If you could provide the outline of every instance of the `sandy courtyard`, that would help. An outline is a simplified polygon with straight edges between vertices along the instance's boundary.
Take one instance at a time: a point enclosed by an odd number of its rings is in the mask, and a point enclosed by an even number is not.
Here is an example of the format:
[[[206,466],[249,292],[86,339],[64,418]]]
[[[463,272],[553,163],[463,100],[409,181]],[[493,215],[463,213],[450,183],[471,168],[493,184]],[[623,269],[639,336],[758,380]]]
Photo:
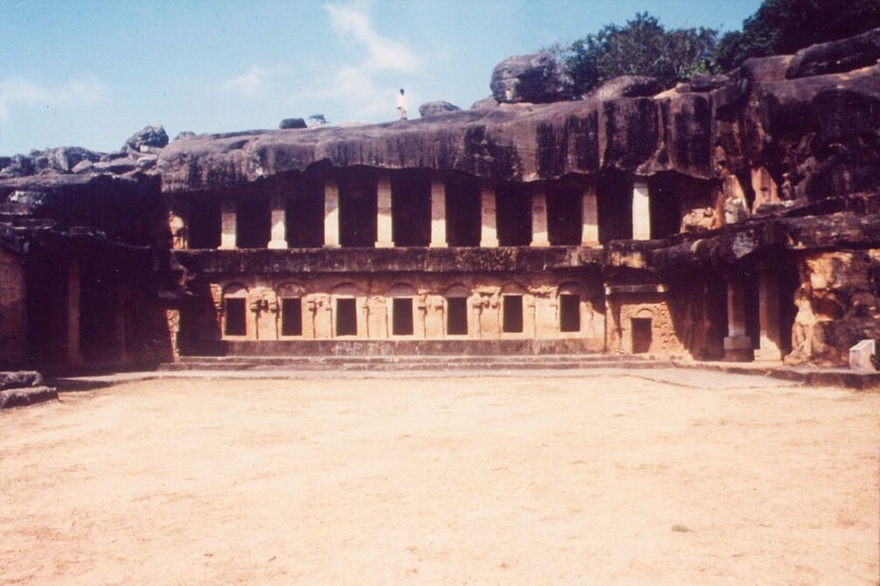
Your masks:
[[[63,394],[60,402],[0,413],[0,584],[117,584],[549,584],[877,584],[880,573],[880,395],[831,389],[806,389],[758,377],[655,370],[646,377],[599,371],[580,375],[335,378],[325,375],[296,380],[151,379],[87,392]]]

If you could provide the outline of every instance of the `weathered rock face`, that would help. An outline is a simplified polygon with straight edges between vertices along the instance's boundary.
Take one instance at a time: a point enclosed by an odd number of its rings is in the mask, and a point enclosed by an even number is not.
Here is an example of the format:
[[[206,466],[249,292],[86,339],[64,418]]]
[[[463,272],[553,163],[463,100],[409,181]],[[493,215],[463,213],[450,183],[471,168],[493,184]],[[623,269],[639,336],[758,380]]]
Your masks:
[[[880,60],[880,27],[847,39],[814,45],[798,51],[793,57],[785,75],[789,79],[844,72],[874,65]]]
[[[427,117],[452,112],[456,112],[462,109],[446,101],[434,101],[423,104],[419,107],[419,112],[421,117]]]
[[[809,254],[803,260],[800,267],[802,285],[796,296],[798,310],[792,333],[793,351],[786,361],[793,364],[808,362],[829,366],[845,364],[849,347],[862,338],[880,339],[880,248],[865,251],[847,250]]]
[[[602,101],[607,101],[622,98],[650,97],[659,92],[661,88],[657,80],[651,77],[629,75],[631,76],[621,76],[607,81],[601,85],[588,96]]]
[[[528,102],[533,103],[545,103],[570,99],[572,95],[572,84],[567,75],[550,52],[542,52],[533,54],[511,57],[498,64],[493,71],[490,85],[494,98],[500,103]]]

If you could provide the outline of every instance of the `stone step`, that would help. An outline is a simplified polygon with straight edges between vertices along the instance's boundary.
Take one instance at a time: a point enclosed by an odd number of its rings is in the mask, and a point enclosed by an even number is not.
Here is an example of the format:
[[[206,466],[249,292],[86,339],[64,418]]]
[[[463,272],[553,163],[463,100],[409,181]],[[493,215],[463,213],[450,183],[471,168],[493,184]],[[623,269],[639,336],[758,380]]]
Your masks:
[[[460,370],[553,369],[604,368],[642,368],[658,366],[658,362],[638,357],[596,354],[584,355],[506,356],[374,356],[370,357],[312,356],[266,356],[184,357],[178,362],[161,364],[158,370],[167,371],[204,370],[225,371],[307,370],[312,371],[328,370],[343,371],[408,371],[431,370],[451,371]]]

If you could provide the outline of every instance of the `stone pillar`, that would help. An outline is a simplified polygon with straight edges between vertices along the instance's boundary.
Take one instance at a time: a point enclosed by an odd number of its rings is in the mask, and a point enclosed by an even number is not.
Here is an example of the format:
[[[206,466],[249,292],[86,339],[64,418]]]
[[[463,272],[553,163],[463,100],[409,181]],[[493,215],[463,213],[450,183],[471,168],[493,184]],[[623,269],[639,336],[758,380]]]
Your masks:
[[[446,214],[445,181],[434,178],[431,183],[431,238],[430,247],[447,247]]]
[[[324,186],[324,247],[329,248],[336,248],[340,246],[339,229],[340,229],[339,208],[339,190],[338,185],[334,179],[327,179]]]
[[[533,247],[545,247],[550,245],[548,230],[546,196],[542,189],[532,194],[532,236],[530,245]]]
[[[728,336],[724,338],[723,344],[724,348],[724,360],[734,362],[752,361],[754,357],[752,346],[752,341],[746,332],[746,297],[744,284],[733,277],[729,277],[727,283],[727,308]]]
[[[392,221],[392,197],[390,177],[384,174],[378,178],[377,193],[377,240],[375,244],[376,248],[387,248],[394,247]]]
[[[776,272],[768,267],[762,267],[759,271],[759,312],[760,334],[760,345],[755,354],[756,360],[773,361],[778,361],[782,360],[780,332],[780,313],[778,279]]]
[[[582,227],[581,246],[590,246],[599,244],[598,208],[596,190],[595,185],[590,185],[584,189],[582,196]]]
[[[68,266],[67,315],[67,362],[71,365],[79,365],[83,363],[80,347],[80,315],[81,293],[81,276],[79,263],[76,261],[71,261]]]
[[[481,189],[481,215],[482,219],[481,228],[481,237],[480,246],[486,248],[499,247],[499,242],[497,236],[496,197],[494,186],[490,184],[484,184]]]
[[[634,240],[650,240],[651,236],[651,226],[650,203],[648,183],[642,179],[638,179],[634,182],[632,207],[633,237]]]
[[[286,238],[286,199],[279,193],[273,193],[271,196],[271,238],[268,244],[268,248],[273,249],[286,249],[288,245]]]
[[[237,245],[237,213],[235,201],[228,197],[224,197],[221,203],[221,238],[220,249],[235,249]]]

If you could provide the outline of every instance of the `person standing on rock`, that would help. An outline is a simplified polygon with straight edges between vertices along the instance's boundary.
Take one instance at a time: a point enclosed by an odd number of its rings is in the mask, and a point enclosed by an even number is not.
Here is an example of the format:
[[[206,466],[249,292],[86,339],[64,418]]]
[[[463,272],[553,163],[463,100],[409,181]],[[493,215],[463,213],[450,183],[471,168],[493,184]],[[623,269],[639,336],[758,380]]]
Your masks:
[[[403,88],[401,88],[397,97],[396,102],[396,107],[399,120],[407,120],[407,96],[406,96]]]

